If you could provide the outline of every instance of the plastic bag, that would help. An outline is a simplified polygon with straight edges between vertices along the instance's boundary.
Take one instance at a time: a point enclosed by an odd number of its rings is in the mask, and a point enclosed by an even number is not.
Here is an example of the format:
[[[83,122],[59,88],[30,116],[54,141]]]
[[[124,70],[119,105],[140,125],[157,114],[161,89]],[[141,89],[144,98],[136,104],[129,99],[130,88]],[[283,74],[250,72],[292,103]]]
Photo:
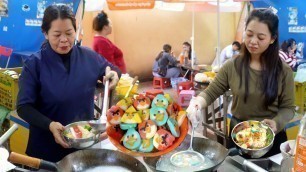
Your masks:
[[[303,64],[302,64],[298,66],[296,75],[294,79],[295,82],[298,82],[303,83],[301,82],[306,82],[306,63],[305,63]]]
[[[171,85],[173,89],[177,89],[177,87],[178,83],[187,81],[187,79],[183,77],[176,77],[178,78],[173,78],[169,79],[171,80]]]

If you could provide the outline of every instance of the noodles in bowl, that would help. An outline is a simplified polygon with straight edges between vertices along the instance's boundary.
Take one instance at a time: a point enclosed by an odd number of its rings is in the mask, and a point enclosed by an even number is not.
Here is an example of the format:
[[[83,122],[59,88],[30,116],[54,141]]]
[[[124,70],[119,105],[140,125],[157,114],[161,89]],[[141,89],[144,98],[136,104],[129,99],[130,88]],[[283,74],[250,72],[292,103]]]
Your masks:
[[[250,158],[258,158],[262,156],[268,152],[272,147],[273,146],[274,138],[275,135],[271,128],[262,123],[258,121],[251,120],[249,121],[245,121],[240,123],[236,125],[232,131],[231,135],[232,139],[240,151],[241,155],[248,155],[252,157]]]

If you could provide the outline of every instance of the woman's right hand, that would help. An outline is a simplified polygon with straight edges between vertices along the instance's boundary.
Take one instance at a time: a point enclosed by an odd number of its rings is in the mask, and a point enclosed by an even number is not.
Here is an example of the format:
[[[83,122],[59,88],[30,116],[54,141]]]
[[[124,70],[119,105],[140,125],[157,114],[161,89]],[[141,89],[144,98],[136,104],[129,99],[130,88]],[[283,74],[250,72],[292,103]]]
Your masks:
[[[198,120],[198,123],[200,118],[201,117],[197,116],[198,115],[198,111],[201,111],[205,106],[206,108],[206,102],[204,98],[200,96],[196,96],[198,97],[192,97],[192,100],[191,98],[190,103],[187,109],[186,108],[187,115],[189,119],[192,123],[196,123]]]
[[[204,108],[205,106],[206,108],[206,102],[204,98],[200,96],[195,96],[197,97],[192,97],[192,99],[190,101],[188,108],[186,110],[187,113],[193,113],[194,109],[196,108],[200,110]]]
[[[59,144],[63,147],[65,148],[69,148],[69,146],[64,140],[61,133],[63,132],[65,128],[64,127],[61,123],[57,122],[54,122],[54,121],[50,123],[49,128],[49,129],[53,135],[55,139],[55,142]]]

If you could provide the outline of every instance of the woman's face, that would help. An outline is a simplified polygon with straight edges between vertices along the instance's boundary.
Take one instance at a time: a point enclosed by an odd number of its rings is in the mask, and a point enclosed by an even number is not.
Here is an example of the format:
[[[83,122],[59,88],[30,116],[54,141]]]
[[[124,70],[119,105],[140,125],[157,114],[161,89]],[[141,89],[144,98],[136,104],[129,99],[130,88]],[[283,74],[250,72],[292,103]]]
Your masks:
[[[51,27],[47,33],[45,33],[45,38],[48,39],[51,46],[54,51],[60,54],[67,54],[72,48],[74,44],[76,34],[74,28],[70,19],[57,19],[53,21],[52,20]]]
[[[183,51],[185,51],[189,52],[190,50],[190,46],[183,44]]]
[[[108,19],[109,23],[109,25],[104,26],[105,31],[106,29],[107,34],[111,34],[112,32],[112,23],[110,19]]]
[[[266,24],[258,21],[259,20],[254,20],[250,21],[246,29],[245,36],[245,43],[246,47],[252,56],[256,56],[258,57],[268,48],[270,44],[274,42],[275,39],[271,37],[271,34]]]
[[[292,51],[295,51],[297,48],[296,42],[294,41],[293,40],[291,47],[290,47]]]

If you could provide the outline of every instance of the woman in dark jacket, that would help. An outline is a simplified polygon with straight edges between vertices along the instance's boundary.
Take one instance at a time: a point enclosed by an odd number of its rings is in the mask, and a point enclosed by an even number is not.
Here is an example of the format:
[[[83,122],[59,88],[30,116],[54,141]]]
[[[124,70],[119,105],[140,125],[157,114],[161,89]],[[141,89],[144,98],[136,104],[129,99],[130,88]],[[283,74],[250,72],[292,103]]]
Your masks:
[[[26,153],[31,156],[50,161],[56,162],[76,150],[69,148],[69,145],[63,140],[62,135],[65,125],[78,121],[89,120],[94,119],[94,93],[97,80],[103,80],[103,75],[107,78],[111,78],[110,88],[113,88],[117,83],[119,79],[117,73],[121,71],[94,51],[84,47],[74,45],[76,30],[76,21],[72,12],[68,6],[62,5],[52,5],[45,10],[41,28],[47,41],[38,52],[33,54],[24,62],[24,66],[19,81],[19,90],[17,106],[18,115],[30,124],[29,130],[30,132]],[[107,65],[113,70],[111,71],[106,70]]]

